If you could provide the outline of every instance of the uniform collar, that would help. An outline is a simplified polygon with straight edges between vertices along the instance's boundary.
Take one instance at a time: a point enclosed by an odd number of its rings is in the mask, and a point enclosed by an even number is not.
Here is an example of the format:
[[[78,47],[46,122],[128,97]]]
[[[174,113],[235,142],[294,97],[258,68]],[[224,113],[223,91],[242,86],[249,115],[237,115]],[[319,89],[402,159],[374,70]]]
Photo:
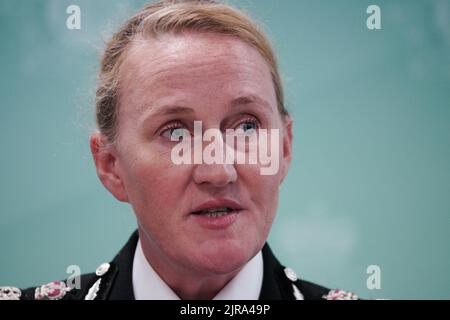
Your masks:
[[[132,275],[133,290],[136,300],[179,300],[179,297],[173,291],[158,275],[147,261],[145,257],[139,240],[137,244],[133,260]],[[263,280],[263,259],[260,251],[256,256],[249,261],[243,268],[216,296],[213,300],[258,300],[261,291]],[[245,282],[245,286],[241,285]]]
[[[107,299],[112,300],[135,300],[133,289],[133,263],[139,237],[137,229],[127,243],[117,255],[111,263],[111,270],[103,277],[101,289],[98,293],[98,299],[103,300]],[[259,297],[260,300],[278,300],[282,299],[291,300],[295,299],[293,293],[292,281],[287,278],[285,274],[285,269],[276,258],[272,252],[267,242],[262,250],[263,270],[263,276],[262,285]],[[323,295],[328,293],[329,289],[298,279],[295,283],[299,290],[306,300],[313,299],[321,299]],[[83,290],[79,292],[80,296],[84,297],[97,279],[95,275],[88,277],[82,277],[81,281]],[[240,290],[244,287],[241,282]]]

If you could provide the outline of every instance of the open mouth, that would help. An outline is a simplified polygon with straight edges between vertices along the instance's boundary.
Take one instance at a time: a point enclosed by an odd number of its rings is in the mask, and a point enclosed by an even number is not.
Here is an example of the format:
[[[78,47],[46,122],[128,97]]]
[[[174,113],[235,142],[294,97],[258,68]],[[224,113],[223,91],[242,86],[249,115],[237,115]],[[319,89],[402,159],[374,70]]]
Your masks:
[[[227,207],[218,207],[216,208],[212,208],[199,211],[195,212],[193,212],[194,215],[198,215],[213,218],[217,218],[225,216],[232,213],[236,213],[241,210],[238,210]]]

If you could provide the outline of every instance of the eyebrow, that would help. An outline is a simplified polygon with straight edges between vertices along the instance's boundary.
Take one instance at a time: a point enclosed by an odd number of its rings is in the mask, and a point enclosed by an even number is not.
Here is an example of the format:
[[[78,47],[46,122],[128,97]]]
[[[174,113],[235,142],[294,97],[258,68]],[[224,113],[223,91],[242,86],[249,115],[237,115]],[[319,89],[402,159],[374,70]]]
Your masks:
[[[153,108],[155,109],[149,111],[145,117],[146,118],[159,116],[178,115],[187,114],[191,115],[195,113],[195,110],[189,107],[182,106],[178,105],[164,105]],[[273,111],[269,103],[265,100],[257,96],[253,95],[244,95],[246,96],[241,96],[232,100],[229,105],[234,108],[244,105],[254,104],[254,103],[262,105],[270,111],[273,112]]]
[[[152,110],[151,112],[151,116],[163,116],[170,115],[187,114],[191,114],[195,113],[193,109],[188,107],[176,105],[163,105],[165,106],[156,107],[156,111]]]
[[[232,100],[230,104],[232,107],[236,107],[242,105],[254,104],[259,104],[265,107],[270,111],[273,112],[273,110],[270,105],[267,101],[255,95],[244,95],[246,96],[241,96]]]

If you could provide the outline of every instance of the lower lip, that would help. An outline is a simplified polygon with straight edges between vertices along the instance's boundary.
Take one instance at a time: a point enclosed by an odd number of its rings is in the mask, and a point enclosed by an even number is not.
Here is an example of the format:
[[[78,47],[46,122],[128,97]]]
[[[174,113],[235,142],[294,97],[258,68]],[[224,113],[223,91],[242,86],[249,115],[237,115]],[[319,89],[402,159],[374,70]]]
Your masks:
[[[190,215],[203,227],[207,229],[217,230],[224,229],[228,228],[230,226],[237,220],[238,216],[242,211],[243,210],[239,210],[237,211],[233,211],[225,215],[218,217],[211,217],[204,215],[200,215],[194,214]]]

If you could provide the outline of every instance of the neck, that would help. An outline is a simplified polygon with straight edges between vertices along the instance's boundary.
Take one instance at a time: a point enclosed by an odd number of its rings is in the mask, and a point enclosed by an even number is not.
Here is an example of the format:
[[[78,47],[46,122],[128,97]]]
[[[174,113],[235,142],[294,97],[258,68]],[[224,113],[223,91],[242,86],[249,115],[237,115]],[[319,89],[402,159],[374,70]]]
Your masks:
[[[196,279],[192,278],[188,279],[179,279],[179,281],[174,281],[173,284],[169,283],[168,284],[175,293],[183,300],[210,300],[214,298],[226,285],[233,277],[235,275],[228,277],[200,277]]]
[[[210,274],[182,266],[173,262],[166,258],[164,254],[150,244],[145,234],[140,234],[142,250],[147,261],[158,275],[178,296],[181,300],[209,300],[214,298],[237,274],[240,270],[225,274]]]

